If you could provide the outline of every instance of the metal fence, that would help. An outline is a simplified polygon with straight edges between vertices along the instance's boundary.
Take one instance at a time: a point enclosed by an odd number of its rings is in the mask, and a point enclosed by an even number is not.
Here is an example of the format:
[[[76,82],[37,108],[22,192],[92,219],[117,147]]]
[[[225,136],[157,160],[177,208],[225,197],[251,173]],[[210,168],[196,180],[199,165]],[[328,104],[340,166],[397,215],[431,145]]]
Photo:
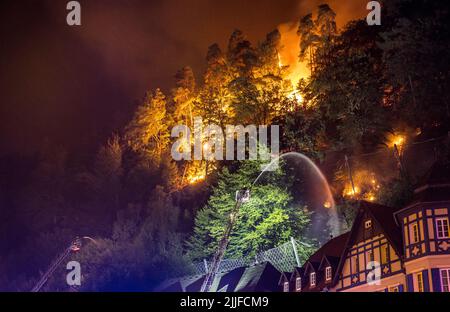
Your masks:
[[[296,266],[300,266],[299,259],[298,261],[294,247],[298,249],[298,243],[292,240],[274,248],[258,253],[254,259],[236,258],[238,259],[226,259],[222,260],[219,266],[218,273],[222,273],[227,272],[239,267],[248,266],[268,261],[276,268],[280,271],[285,272],[292,271]],[[211,264],[211,261],[203,260],[205,261],[193,263],[193,268],[194,270],[193,275],[202,275],[206,274]]]

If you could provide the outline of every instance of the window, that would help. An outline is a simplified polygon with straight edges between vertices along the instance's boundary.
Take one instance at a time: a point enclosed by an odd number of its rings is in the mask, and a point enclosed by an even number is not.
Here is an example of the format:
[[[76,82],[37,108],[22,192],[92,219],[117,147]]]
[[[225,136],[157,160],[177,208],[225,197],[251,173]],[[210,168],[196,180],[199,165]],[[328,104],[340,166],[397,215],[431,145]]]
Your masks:
[[[325,273],[326,281],[330,281],[332,278],[332,269],[329,265],[327,268],[326,266]]]
[[[437,218],[436,220],[437,238],[441,239],[444,238],[448,238],[450,237],[449,232],[449,222],[448,218]]]
[[[423,277],[422,272],[418,272],[420,273],[417,273],[417,282],[418,292],[424,292],[424,290]]]
[[[373,262],[374,260],[374,254],[372,250],[369,250],[368,253],[368,260],[369,262]]]
[[[284,282],[283,287],[283,292],[289,292],[289,282]]]
[[[440,272],[441,282],[442,292],[450,292],[450,268],[446,268],[448,269],[441,269]]]
[[[414,243],[415,243],[419,241],[419,237],[418,226],[417,222],[415,223],[413,223],[411,228],[412,230],[411,237],[412,235],[411,239],[411,242]]]
[[[381,260],[382,264],[386,264],[389,260],[389,245],[387,244],[381,247]]]
[[[389,288],[389,292],[399,292],[399,286],[394,286]]]
[[[352,272],[350,273],[354,274],[359,272],[359,259],[357,255],[355,257],[354,255],[351,259],[352,268]]]
[[[313,272],[311,273],[310,274],[310,286],[313,287],[316,285],[316,274],[317,273]]]
[[[365,223],[365,229],[370,229],[372,225],[372,221],[369,219],[370,220],[366,220]]]
[[[299,277],[297,277],[295,283],[296,291],[300,291],[301,289],[301,278]]]

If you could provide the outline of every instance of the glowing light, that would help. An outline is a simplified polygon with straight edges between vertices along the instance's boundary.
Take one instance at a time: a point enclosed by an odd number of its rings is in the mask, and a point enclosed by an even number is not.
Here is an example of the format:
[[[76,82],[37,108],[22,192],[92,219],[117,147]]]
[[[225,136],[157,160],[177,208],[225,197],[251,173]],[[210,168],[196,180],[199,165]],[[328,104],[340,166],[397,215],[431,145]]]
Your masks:
[[[405,140],[404,137],[400,136],[397,136],[393,142],[395,145],[400,146],[404,143]]]
[[[347,184],[344,189],[343,194],[346,197],[354,197],[360,193],[360,189],[359,187],[355,185],[354,188],[354,190],[351,184]]]
[[[296,90],[292,91],[292,92],[288,94],[288,98],[292,100],[294,100],[298,103],[302,103],[303,102],[303,98],[300,93],[299,91]]]
[[[343,193],[343,197],[355,199],[361,199],[373,202],[377,199],[377,195],[380,188],[380,185],[377,178],[375,174],[366,170],[358,170],[353,173],[354,191],[350,181],[346,182],[344,186]]]
[[[205,179],[205,175],[203,174],[199,174],[201,175],[192,176],[187,178],[189,184],[195,184],[199,182],[204,180]]]
[[[395,133],[390,135],[387,137],[388,141],[387,145],[391,148],[392,148],[395,146],[400,149],[405,145],[406,141],[406,136],[402,134]]]
[[[331,208],[331,202],[327,200],[327,201],[324,202],[323,206],[328,209]]]
[[[277,54],[278,58],[278,67],[281,69],[283,66],[280,55],[280,53]]]

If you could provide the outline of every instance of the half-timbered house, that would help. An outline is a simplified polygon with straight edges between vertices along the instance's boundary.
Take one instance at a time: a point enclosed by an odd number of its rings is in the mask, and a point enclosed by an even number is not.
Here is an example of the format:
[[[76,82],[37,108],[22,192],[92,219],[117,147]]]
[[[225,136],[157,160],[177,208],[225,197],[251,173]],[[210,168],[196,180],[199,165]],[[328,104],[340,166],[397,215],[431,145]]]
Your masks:
[[[449,227],[450,211],[450,165],[437,163],[433,166],[426,177],[415,190],[412,202],[398,210],[368,202],[361,202],[351,230],[347,233],[331,240],[316,252],[295,275],[301,278],[298,291],[352,291],[365,292],[369,291],[392,292],[450,292],[450,231]],[[338,257],[329,251],[329,246],[338,245],[337,240],[342,242],[343,236],[346,240],[343,244],[342,252]]]

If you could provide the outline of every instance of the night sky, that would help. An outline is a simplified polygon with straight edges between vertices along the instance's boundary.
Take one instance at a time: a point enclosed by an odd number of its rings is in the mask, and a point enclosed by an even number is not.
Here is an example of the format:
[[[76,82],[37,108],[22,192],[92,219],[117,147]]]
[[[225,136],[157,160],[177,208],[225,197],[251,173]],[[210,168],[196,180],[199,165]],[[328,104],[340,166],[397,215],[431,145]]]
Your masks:
[[[186,65],[193,67],[198,79],[202,74],[207,47],[217,41],[224,50],[229,36],[235,28],[242,29],[253,42],[263,39],[266,34],[281,24],[293,22],[323,1],[279,0],[263,0],[253,1],[233,0],[221,1],[191,0],[182,1],[172,0],[151,1],[147,0],[88,0],[80,1],[82,8],[82,26],[71,27],[66,24],[66,0],[10,0],[0,3],[1,42],[0,101],[0,155],[33,152],[47,139],[55,143],[64,145],[71,149],[81,149],[98,146],[114,131],[118,131],[129,119],[134,108],[147,90],[161,87],[165,92],[170,90],[176,70]],[[367,0],[343,0],[328,2],[337,13],[337,21],[341,26],[347,18],[364,16]]]

